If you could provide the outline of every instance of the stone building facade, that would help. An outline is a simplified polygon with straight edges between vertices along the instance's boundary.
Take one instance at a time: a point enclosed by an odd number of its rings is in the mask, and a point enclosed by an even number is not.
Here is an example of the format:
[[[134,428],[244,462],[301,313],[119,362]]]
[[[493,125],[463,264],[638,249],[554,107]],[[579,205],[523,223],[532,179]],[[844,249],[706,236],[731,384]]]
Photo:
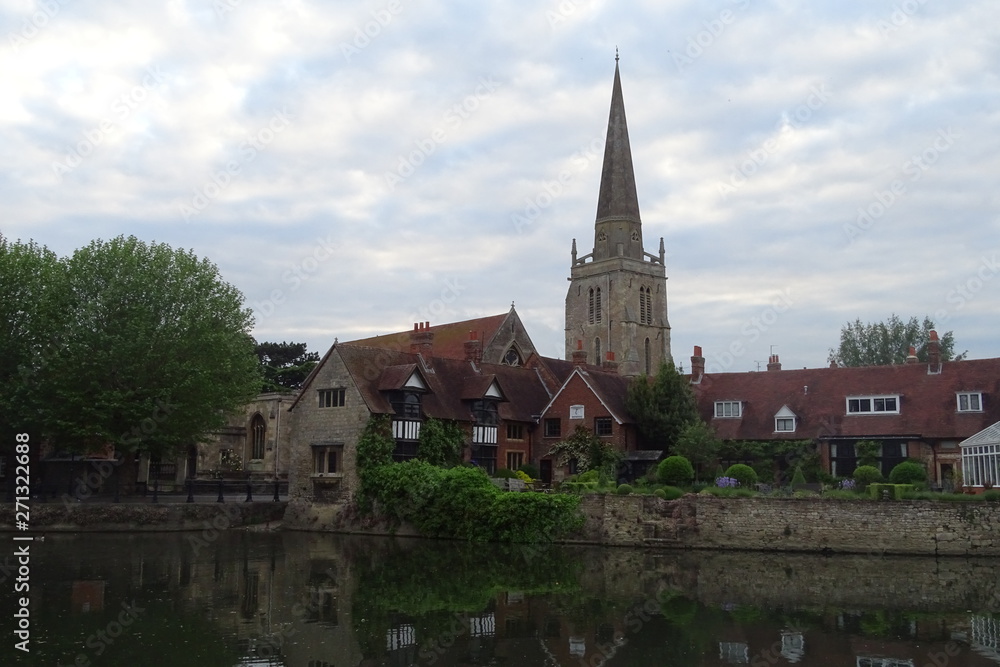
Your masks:
[[[657,255],[645,251],[619,71],[616,61],[615,72],[592,252],[580,257],[573,239],[570,284],[565,303],[565,326],[566,358],[570,358],[579,340],[584,341],[584,348],[595,362],[603,361],[608,351],[614,353],[623,376],[654,375],[661,362],[671,363],[670,326],[668,322],[664,242],[661,236]]]

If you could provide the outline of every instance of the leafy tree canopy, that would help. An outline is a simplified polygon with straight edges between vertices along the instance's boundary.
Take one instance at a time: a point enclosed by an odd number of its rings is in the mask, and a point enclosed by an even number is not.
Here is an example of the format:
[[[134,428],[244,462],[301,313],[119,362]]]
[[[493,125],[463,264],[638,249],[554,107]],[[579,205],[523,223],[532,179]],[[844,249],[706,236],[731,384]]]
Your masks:
[[[121,236],[109,241],[96,240],[64,260],[33,244],[0,242],[0,274],[6,282],[30,265],[40,270],[39,276],[5,302],[4,336],[17,331],[5,350],[17,364],[17,390],[3,396],[13,415],[33,414],[40,435],[49,438],[60,450],[90,452],[111,444],[124,453],[141,449],[164,456],[183,449],[225,423],[223,418],[255,395],[260,389],[260,372],[250,331],[253,320],[240,292],[222,280],[215,265],[189,252]]]
[[[920,362],[927,362],[927,345],[930,339],[930,331],[936,329],[934,322],[926,316],[921,323],[915,316],[905,322],[894,313],[887,321],[864,323],[859,319],[842,326],[839,347],[830,349],[828,360],[842,367],[896,365],[905,363],[911,346],[915,348]],[[955,354],[954,334],[950,331],[939,336],[941,361],[960,360],[968,353]]]
[[[308,352],[306,343],[272,342],[258,342],[255,350],[261,365],[261,370],[264,378],[262,392],[288,392],[300,389],[306,378],[320,360],[319,354],[315,352]]]
[[[700,419],[697,419],[682,430],[672,450],[674,454],[685,457],[697,470],[700,466],[705,469],[716,461],[722,442],[716,437],[712,428]]]
[[[672,449],[686,427],[698,421],[697,405],[687,379],[670,364],[662,363],[652,383],[646,376],[636,378],[630,383],[626,399],[626,406],[630,414],[636,421],[643,445],[650,448]]]

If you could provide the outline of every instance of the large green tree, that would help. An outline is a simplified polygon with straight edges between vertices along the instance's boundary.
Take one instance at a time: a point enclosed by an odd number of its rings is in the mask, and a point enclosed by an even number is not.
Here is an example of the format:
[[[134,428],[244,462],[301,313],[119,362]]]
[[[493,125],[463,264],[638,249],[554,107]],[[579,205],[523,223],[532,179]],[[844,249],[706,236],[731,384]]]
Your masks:
[[[927,362],[927,345],[930,339],[930,331],[935,329],[935,323],[927,316],[921,322],[915,316],[905,321],[893,313],[887,321],[862,323],[860,319],[847,323],[842,327],[839,347],[830,349],[828,361],[844,367],[896,365],[905,363],[911,346],[915,348],[920,362]],[[949,331],[939,336],[941,361],[961,360],[966,353],[956,355],[953,333]]]
[[[651,380],[645,376],[634,378],[629,386],[626,398],[626,407],[637,425],[642,445],[646,448],[672,449],[680,436],[688,426],[698,421],[697,405],[688,380],[671,364],[661,363],[655,378]]]
[[[697,419],[682,430],[673,448],[672,453],[687,458],[699,473],[706,470],[716,462],[720,448],[723,443],[716,437],[712,428],[700,419]]]
[[[255,350],[261,365],[263,379],[262,392],[290,392],[300,389],[306,378],[320,360],[319,354],[315,352],[307,352],[307,343],[271,342],[266,341],[257,343]]]
[[[35,330],[26,336],[32,347],[19,353],[20,393],[14,395],[15,415],[25,410],[36,416],[42,433],[60,449],[85,453],[112,444],[121,452],[145,451],[166,456],[185,448],[225,422],[223,418],[255,395],[261,387],[261,374],[250,331],[253,320],[240,292],[222,280],[214,264],[189,252],[158,243],[145,243],[133,237],[118,237],[109,241],[94,241],[51,268],[48,303],[58,305],[59,313],[34,317]],[[35,251],[33,256],[44,257],[47,267],[51,256]],[[16,303],[6,310],[19,313]],[[20,309],[34,307],[25,300]],[[20,252],[30,254],[30,244]]]

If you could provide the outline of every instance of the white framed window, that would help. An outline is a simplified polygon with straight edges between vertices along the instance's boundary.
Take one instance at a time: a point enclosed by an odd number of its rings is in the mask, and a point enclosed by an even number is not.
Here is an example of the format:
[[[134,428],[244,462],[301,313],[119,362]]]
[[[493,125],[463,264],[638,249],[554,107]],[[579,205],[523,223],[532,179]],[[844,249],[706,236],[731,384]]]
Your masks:
[[[584,405],[571,405],[569,409],[569,419],[584,419]]]
[[[739,418],[742,414],[742,401],[715,401],[715,417],[720,418]]]
[[[795,432],[795,417],[776,417],[775,422],[775,432]]]
[[[335,389],[322,389],[318,391],[319,404],[319,408],[342,407],[345,405],[345,395],[346,393],[344,388],[339,388]]]
[[[961,392],[956,395],[957,401],[957,410],[960,412],[982,412],[982,396],[981,392]]]
[[[846,402],[847,414],[899,414],[899,395],[876,395],[874,396],[863,396],[847,397]]]
[[[962,447],[963,480],[965,485],[969,486],[982,487],[987,482],[992,486],[1000,486],[1000,444],[985,444],[983,445],[966,445]]]

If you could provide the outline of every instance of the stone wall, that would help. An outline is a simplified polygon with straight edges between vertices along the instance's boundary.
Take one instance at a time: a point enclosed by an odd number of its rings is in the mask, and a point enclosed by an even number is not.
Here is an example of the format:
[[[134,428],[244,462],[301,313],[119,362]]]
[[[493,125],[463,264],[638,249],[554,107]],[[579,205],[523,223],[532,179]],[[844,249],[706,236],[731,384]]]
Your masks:
[[[213,527],[217,530],[254,525],[279,524],[285,511],[286,502],[129,504],[125,503],[82,503],[66,505],[59,503],[34,503],[30,504],[30,528],[32,533],[104,531],[112,532],[171,531],[199,531]],[[0,504],[0,531],[13,531],[15,519],[15,505],[11,503]]]
[[[587,520],[578,541],[610,545],[777,551],[803,551],[878,554],[911,554],[989,556],[1000,555],[1000,504],[927,501],[899,501],[891,502],[797,498],[743,498],[723,499],[712,496],[690,495],[675,501],[666,501],[650,496],[593,496],[585,497],[583,505]]]

